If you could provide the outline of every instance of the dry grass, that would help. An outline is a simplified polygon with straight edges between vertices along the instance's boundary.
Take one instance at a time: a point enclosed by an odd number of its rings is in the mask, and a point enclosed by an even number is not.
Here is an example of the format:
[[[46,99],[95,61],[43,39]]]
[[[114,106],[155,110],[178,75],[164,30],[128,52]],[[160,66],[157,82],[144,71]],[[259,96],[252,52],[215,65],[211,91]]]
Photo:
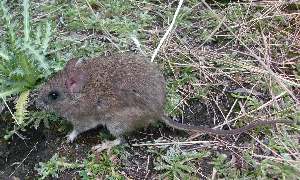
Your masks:
[[[209,4],[204,1],[193,6],[189,18],[198,19],[195,15],[199,9],[210,15],[215,24],[208,35],[198,43],[194,41],[199,39],[196,34],[191,33],[190,29],[201,28],[201,23],[206,24],[199,20],[203,14],[199,13],[198,21],[194,22],[187,28],[179,24],[162,48],[159,55],[166,68],[170,70],[169,77],[173,81],[182,81],[184,70],[189,68],[190,76],[195,76],[189,81],[183,83],[174,90],[180,96],[180,100],[176,101],[175,109],[188,109],[190,100],[196,97],[200,102],[205,103],[208,111],[212,118],[205,120],[214,122],[215,127],[232,126],[241,126],[257,120],[271,120],[292,119],[299,123],[299,89],[300,85],[299,72],[299,18],[300,13],[287,10],[290,4],[282,2],[267,1],[259,3],[233,3],[223,9],[216,8],[216,4]],[[239,136],[234,137],[229,141],[225,139],[216,137],[210,142],[214,145],[216,140],[220,149],[224,147],[231,152],[233,157],[237,155],[239,160],[247,164],[247,160],[242,156],[240,152],[250,152],[250,157],[263,167],[264,164],[259,162],[271,161],[280,164],[286,164],[294,168],[299,174],[299,146],[298,142],[299,134],[299,126],[281,125],[272,130],[263,137],[261,133],[250,133],[252,143],[245,147],[240,144],[236,146]],[[235,13],[242,13],[234,20],[229,20],[235,15],[230,12],[230,8],[239,8],[243,7],[246,13],[242,10]],[[220,43],[209,40],[211,39],[217,41],[221,37],[229,38]],[[191,140],[202,135],[198,134],[189,139],[191,144],[196,144]],[[265,175],[274,173],[269,168]],[[282,22],[277,22],[275,18],[281,18]],[[183,112],[180,117],[185,120]],[[270,155],[262,155],[268,151]],[[257,14],[250,14],[255,10]],[[185,145],[190,142],[181,142]],[[198,144],[201,148],[202,141]],[[158,147],[162,143],[156,143]],[[290,134],[291,130],[295,132]],[[256,167],[251,164],[252,168]]]

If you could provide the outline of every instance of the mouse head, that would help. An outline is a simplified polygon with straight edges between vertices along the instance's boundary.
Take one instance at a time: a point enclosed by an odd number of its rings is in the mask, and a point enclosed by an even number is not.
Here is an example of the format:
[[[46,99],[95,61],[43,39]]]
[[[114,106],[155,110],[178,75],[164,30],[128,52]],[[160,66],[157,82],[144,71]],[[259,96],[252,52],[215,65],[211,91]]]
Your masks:
[[[73,113],[70,111],[74,111],[81,95],[84,87],[87,82],[87,77],[88,79],[87,73],[80,69],[76,67],[77,60],[75,59],[70,60],[62,71],[60,71],[52,77],[44,84],[38,89],[38,97],[36,103],[38,108],[42,108],[52,112],[55,112],[62,116],[67,118],[67,114]]]

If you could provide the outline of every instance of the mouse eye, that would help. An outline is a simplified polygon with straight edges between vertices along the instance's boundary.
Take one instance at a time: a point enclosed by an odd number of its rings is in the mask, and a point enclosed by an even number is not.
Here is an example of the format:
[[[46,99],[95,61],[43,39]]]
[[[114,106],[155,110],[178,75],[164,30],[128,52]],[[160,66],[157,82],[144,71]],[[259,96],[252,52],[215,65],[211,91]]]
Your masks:
[[[60,94],[56,91],[51,91],[50,93],[49,91],[48,97],[50,100],[54,100],[58,99],[59,95]]]

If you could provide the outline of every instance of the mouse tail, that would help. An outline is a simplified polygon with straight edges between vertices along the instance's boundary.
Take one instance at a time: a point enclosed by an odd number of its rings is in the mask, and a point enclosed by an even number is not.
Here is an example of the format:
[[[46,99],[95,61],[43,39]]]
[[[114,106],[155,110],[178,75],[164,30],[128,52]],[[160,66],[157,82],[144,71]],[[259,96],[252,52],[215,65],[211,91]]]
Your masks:
[[[170,118],[166,116],[163,116],[163,120],[167,125],[176,129],[187,131],[203,132],[205,133],[217,135],[224,135],[222,136],[230,135],[234,135],[243,133],[260,126],[270,125],[274,125],[278,123],[290,124],[294,123],[292,121],[280,120],[259,121],[254,122],[250,124],[240,128],[229,130],[227,130],[215,129],[202,126],[196,126],[184,124],[174,121]]]

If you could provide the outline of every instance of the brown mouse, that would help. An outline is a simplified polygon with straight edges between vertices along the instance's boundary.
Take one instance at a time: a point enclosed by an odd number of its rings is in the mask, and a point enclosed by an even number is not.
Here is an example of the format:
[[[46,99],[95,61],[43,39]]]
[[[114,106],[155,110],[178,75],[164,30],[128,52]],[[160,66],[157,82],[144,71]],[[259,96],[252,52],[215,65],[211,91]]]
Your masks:
[[[176,122],[165,116],[163,109],[166,98],[166,84],[163,76],[156,64],[152,63],[144,57],[131,53],[120,53],[115,55],[98,57],[82,62],[77,62],[77,59],[70,60],[62,71],[60,71],[47,81],[39,90],[37,104],[47,110],[55,112],[64,117],[73,124],[74,128],[72,132],[68,135],[68,140],[71,142],[81,133],[100,125],[106,126],[112,135],[118,138],[124,134],[141,127],[145,127],[157,120],[162,120],[167,124],[177,129],[192,131],[200,131],[213,134],[226,135],[238,134],[261,125],[274,124],[275,121],[259,121],[239,129],[229,130],[220,130],[208,128],[202,126],[198,127],[186,125]]]

